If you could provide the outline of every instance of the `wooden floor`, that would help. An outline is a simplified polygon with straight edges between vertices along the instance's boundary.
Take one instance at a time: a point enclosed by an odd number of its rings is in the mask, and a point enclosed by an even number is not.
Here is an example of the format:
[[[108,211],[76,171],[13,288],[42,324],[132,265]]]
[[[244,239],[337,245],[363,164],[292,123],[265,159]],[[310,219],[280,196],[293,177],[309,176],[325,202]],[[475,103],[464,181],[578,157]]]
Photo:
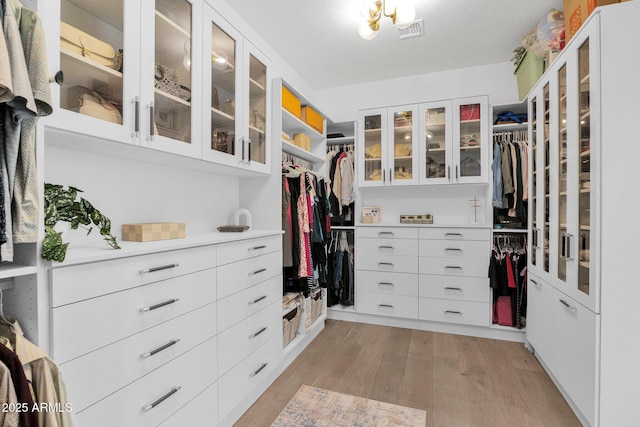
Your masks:
[[[327,320],[325,329],[283,373],[241,418],[234,426],[266,427],[271,424],[302,384],[420,409],[427,410],[427,426],[442,427],[485,426],[490,427],[511,426],[577,426],[581,425],[551,380],[533,355],[519,343],[357,323]]]

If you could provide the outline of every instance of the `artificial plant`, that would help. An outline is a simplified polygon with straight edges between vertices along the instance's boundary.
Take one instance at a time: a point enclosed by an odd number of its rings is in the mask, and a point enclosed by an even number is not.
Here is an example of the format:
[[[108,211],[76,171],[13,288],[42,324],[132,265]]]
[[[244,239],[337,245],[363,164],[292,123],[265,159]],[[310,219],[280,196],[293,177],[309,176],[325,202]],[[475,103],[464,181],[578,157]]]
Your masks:
[[[57,232],[54,228],[59,221],[68,222],[73,230],[82,226],[87,229],[87,235],[94,229],[90,226],[91,222],[100,229],[100,233],[109,246],[115,249],[120,249],[116,239],[111,233],[111,221],[105,216],[88,201],[81,197],[77,200],[78,194],[83,191],[70,185],[67,190],[61,185],[45,183],[44,200],[45,224],[45,235],[43,240],[41,257],[46,260],[51,260],[60,262],[64,261],[69,243],[62,242],[62,232]]]

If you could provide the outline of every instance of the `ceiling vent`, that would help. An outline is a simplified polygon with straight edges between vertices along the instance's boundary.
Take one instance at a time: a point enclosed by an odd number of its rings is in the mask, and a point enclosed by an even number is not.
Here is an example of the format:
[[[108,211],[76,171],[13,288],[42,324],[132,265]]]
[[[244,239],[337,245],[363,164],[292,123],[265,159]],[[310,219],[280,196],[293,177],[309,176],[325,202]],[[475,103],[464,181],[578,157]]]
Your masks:
[[[398,29],[399,38],[400,40],[424,36],[424,26],[423,19],[419,19],[414,21],[409,27],[402,29]]]

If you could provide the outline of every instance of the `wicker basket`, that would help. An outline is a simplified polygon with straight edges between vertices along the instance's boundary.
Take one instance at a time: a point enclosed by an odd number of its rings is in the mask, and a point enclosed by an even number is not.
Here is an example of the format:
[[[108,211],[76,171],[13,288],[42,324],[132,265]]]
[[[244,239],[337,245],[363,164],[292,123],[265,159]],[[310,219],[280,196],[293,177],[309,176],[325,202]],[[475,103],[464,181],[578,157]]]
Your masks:
[[[316,294],[310,296],[311,301],[310,320],[312,325],[319,317],[322,313],[323,300],[322,299],[322,292],[320,291]]]
[[[282,320],[283,324],[283,349],[292,341],[296,338],[299,327],[301,316],[302,311],[298,305],[293,310],[285,315]]]

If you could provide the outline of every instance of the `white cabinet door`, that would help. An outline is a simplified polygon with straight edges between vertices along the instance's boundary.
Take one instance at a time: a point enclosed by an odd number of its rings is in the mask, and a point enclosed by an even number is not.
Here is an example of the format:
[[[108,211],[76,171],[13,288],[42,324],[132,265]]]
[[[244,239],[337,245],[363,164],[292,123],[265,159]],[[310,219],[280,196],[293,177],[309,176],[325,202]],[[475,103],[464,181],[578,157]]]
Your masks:
[[[453,100],[453,151],[453,183],[488,183],[488,169],[489,165],[488,158],[490,140],[489,133],[488,100],[485,96]]]
[[[452,136],[452,107],[451,100],[421,104],[419,111],[419,162],[420,184],[444,184],[452,182],[452,161],[453,157]]]
[[[387,171],[387,134],[385,130],[387,123],[387,108],[380,109],[364,110],[358,112],[357,132],[357,144],[358,166],[357,170],[359,187],[368,187],[385,186],[388,180]]]
[[[530,275],[528,282],[527,293],[527,313],[526,338],[532,345],[537,356],[544,360],[548,367],[553,370],[553,358],[552,335],[553,328],[552,313],[553,288],[542,280],[535,276]]]
[[[416,137],[418,134],[418,109],[417,105],[406,105],[389,108],[387,114],[387,173],[387,181],[389,185],[410,185],[419,183],[418,144],[418,140]]]

